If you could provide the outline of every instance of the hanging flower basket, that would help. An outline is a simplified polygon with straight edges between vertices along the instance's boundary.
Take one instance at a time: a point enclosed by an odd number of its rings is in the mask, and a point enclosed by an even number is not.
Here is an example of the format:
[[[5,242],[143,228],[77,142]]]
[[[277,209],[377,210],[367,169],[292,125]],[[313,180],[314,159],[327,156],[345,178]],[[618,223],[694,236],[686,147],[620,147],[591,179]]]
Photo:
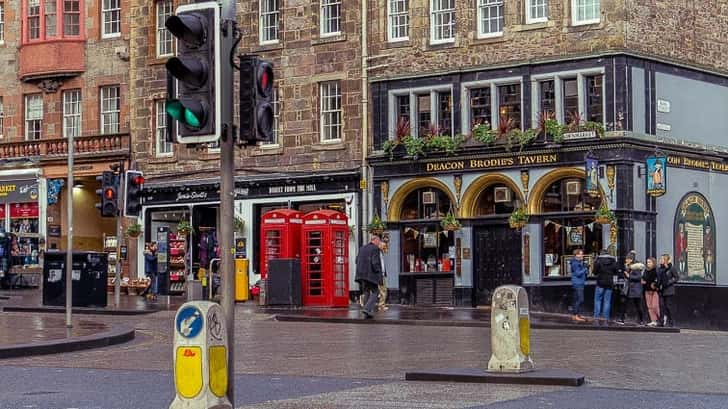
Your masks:
[[[441,226],[444,230],[449,231],[458,231],[462,229],[462,225],[455,217],[451,212],[448,212],[446,216],[441,220]]]
[[[142,227],[141,225],[137,223],[133,223],[127,227],[126,233],[129,237],[136,238],[140,236],[142,232]]]
[[[382,221],[378,215],[375,215],[372,220],[367,227],[367,231],[371,234],[375,234],[381,236],[387,227],[386,223]]]
[[[193,229],[189,222],[185,221],[180,221],[177,226],[177,233],[181,235],[185,235],[185,236],[191,233],[192,233]]]
[[[596,211],[595,216],[595,222],[599,224],[612,224],[616,219],[614,213],[605,206],[603,205]]]
[[[518,208],[514,210],[509,218],[509,226],[514,229],[521,230],[528,222],[528,215],[524,208]]]

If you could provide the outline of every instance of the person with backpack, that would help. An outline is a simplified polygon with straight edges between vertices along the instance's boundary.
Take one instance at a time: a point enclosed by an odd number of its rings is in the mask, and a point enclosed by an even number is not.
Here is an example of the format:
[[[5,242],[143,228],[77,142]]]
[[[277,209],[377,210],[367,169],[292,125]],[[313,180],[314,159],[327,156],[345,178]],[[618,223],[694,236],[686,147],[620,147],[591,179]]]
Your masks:
[[[601,254],[595,259],[593,273],[596,277],[596,283],[594,305],[594,321],[595,325],[608,325],[611,310],[612,294],[614,284],[619,268],[618,263],[616,258],[609,254],[606,249],[601,251]]]
[[[675,292],[675,285],[679,279],[678,272],[671,262],[671,258],[669,254],[663,254],[660,259],[660,266],[658,269],[658,276],[660,300],[660,310],[662,314],[660,321],[661,325],[667,327],[674,327],[674,321],[673,315],[675,310],[674,298]]]

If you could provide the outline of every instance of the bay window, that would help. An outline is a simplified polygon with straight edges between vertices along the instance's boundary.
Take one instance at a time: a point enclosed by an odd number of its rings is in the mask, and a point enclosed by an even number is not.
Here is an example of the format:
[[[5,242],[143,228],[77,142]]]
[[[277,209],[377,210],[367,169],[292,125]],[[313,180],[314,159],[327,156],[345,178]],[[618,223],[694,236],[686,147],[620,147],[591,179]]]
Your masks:
[[[25,9],[25,24],[23,24],[23,35],[24,41],[43,41],[52,39],[67,38],[76,38],[81,37],[82,8],[79,0],[26,0],[23,2]]]

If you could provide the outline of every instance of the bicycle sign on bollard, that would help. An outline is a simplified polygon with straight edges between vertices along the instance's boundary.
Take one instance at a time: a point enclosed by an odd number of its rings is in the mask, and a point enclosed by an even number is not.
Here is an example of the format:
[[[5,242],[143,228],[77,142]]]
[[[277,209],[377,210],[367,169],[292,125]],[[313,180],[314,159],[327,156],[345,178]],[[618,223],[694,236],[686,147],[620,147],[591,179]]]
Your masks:
[[[492,355],[488,364],[488,371],[495,372],[523,372],[533,370],[534,364],[530,355],[530,326],[528,296],[524,288],[519,286],[508,285],[497,288],[494,292],[491,313],[491,343]]]
[[[223,310],[218,304],[207,301],[195,301],[182,304],[175,317],[174,354],[174,380],[176,395],[169,409],[233,409],[227,396],[228,384],[228,337]]]

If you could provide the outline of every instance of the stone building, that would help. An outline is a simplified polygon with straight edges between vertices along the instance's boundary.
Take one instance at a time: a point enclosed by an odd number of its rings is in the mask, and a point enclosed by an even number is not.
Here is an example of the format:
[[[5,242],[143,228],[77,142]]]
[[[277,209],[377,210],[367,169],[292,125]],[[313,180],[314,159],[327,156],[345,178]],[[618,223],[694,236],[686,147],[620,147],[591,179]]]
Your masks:
[[[728,131],[728,66],[720,56],[728,52],[725,2],[678,3],[665,1],[547,0],[380,0],[370,2],[369,56],[380,66],[370,72],[371,128],[375,150],[369,157],[374,179],[374,209],[388,224],[390,251],[387,256],[390,291],[394,302],[454,305],[486,305],[494,288],[503,284],[526,285],[535,308],[566,312],[571,298],[569,262],[577,248],[585,249],[590,263],[603,248],[620,257],[635,249],[639,259],[671,253],[682,277],[677,291],[681,318],[715,320],[724,304],[728,273],[724,269],[728,256],[716,250],[728,237],[719,224],[726,217],[725,196],[719,188],[727,182],[728,147],[723,137]],[[596,219],[598,209],[616,216],[613,221]],[[440,222],[451,213],[463,228]],[[591,276],[587,286],[588,305],[593,299],[594,281]],[[524,226],[510,227],[511,217]]]
[[[359,226],[361,202],[360,183],[363,158],[362,141],[361,16],[359,2],[325,0],[311,2],[266,0],[237,3],[238,21],[242,36],[238,52],[253,53],[272,62],[275,70],[276,130],[273,143],[255,147],[236,148],[235,159],[236,217],[245,224],[238,224],[238,236],[246,239],[247,255],[251,262],[251,273],[260,274],[259,222],[261,215],[272,209],[291,208],[305,212],[321,209],[335,209],[345,213],[354,232]],[[183,272],[209,268],[220,223],[232,222],[219,220],[219,153],[214,145],[190,147],[165,143],[166,119],[163,108],[166,91],[165,61],[173,55],[174,39],[164,27],[164,21],[181,4],[176,1],[133,1],[131,5],[131,67],[133,160],[146,176],[144,211],[145,241],[156,240],[160,228],[175,233],[180,221],[188,221],[199,234],[191,235],[191,241],[174,234],[174,245],[183,247],[175,256],[176,270],[171,272],[174,290],[182,288]],[[349,252],[356,249],[356,234],[351,234]]]
[[[12,0],[0,2],[0,63],[3,68],[0,77],[0,202],[0,227],[15,234],[17,247],[11,253],[11,272],[23,273],[19,284],[39,285],[39,252],[48,249],[65,249],[68,228],[66,219],[67,189],[73,189],[74,227],[74,248],[81,250],[102,250],[103,235],[115,235],[116,219],[102,219],[95,208],[97,183],[95,178],[112,165],[118,165],[129,160],[129,99],[128,4],[125,0],[99,1],[65,1]],[[67,138],[71,134],[75,139],[74,186],[63,185],[67,176]]]

